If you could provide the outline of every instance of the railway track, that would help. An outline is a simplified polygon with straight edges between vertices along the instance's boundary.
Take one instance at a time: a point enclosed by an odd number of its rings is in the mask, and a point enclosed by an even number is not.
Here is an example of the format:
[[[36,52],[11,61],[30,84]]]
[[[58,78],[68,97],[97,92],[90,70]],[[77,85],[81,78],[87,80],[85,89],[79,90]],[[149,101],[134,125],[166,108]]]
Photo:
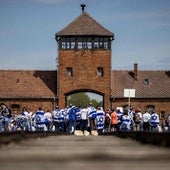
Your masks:
[[[170,149],[166,147],[159,147],[154,145],[146,144],[141,144],[141,143],[131,139],[132,137],[140,135],[137,133],[129,133],[124,134],[123,132],[117,133],[100,134],[99,136],[77,136],[68,134],[64,134],[51,132],[15,132],[13,133],[8,133],[0,134],[0,139],[3,143],[0,148],[0,170],[54,170],[58,169],[63,170],[87,170],[85,169],[102,170],[106,169],[109,170],[117,169],[120,170],[147,170],[145,169],[154,170],[169,170],[170,162]],[[151,134],[147,135],[151,137],[152,139]],[[160,133],[156,135],[159,137]]]
[[[36,131],[17,131],[15,132],[4,132],[0,133],[0,145],[1,145],[19,142],[23,140],[29,139],[30,138],[34,138],[45,137],[57,135],[71,135],[68,133],[58,133],[54,132],[38,131],[40,132]]]
[[[150,144],[159,146],[164,147],[170,147],[170,133],[162,133],[144,132],[127,132],[119,131],[117,132],[113,132],[101,133],[98,135],[105,136],[116,136],[122,138],[130,138],[136,140],[141,143],[144,144]],[[0,145],[8,144],[18,142],[26,139],[33,138],[46,137],[51,136],[68,135],[72,135],[68,133],[61,133],[42,131],[39,132],[35,131],[30,132],[22,131],[18,131],[16,132],[6,132],[0,133]]]
[[[136,140],[141,143],[144,144],[149,144],[165,147],[170,147],[170,133],[148,132],[138,131],[128,132],[120,131],[118,132],[104,133],[100,135],[115,135],[122,138],[130,138]]]

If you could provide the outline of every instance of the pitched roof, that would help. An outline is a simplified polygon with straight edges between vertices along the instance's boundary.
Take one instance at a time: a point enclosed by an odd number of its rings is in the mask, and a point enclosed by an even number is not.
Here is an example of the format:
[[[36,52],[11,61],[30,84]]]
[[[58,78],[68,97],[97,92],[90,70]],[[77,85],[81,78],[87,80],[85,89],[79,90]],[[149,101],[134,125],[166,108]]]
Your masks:
[[[54,97],[56,93],[56,88],[57,76],[56,71],[52,71],[24,70],[0,70],[0,98],[11,98],[9,97],[16,98],[47,98]]]
[[[101,25],[94,19],[88,14],[85,12],[84,12],[74,20],[68,25],[56,34],[56,35],[60,36],[73,35],[91,35],[108,36],[114,36],[114,34],[108,30],[106,29]]]
[[[124,95],[124,89],[136,89],[136,92],[135,97],[138,98],[170,98],[170,71],[145,71],[147,70],[142,71],[138,70],[138,77],[137,81],[135,80],[130,71],[114,70],[116,71],[112,71],[112,95],[116,98],[122,98]],[[149,84],[148,85],[144,85],[143,81],[147,78],[149,80]]]
[[[57,81],[57,71],[37,70],[0,70],[0,98],[52,98],[56,95]],[[154,71],[138,70],[138,77],[137,82],[133,76],[132,71],[128,70],[112,70],[112,95],[116,98],[123,98],[124,89],[136,89],[136,93],[135,98],[170,98],[170,71]],[[146,77],[149,81],[149,85],[144,85],[143,82]]]

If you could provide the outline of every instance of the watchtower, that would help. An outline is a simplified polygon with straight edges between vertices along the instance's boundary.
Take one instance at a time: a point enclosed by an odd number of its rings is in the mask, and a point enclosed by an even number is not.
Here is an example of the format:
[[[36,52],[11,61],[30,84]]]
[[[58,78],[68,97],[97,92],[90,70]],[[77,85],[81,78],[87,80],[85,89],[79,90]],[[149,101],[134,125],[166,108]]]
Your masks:
[[[85,11],[85,4],[81,4],[82,12],[80,16],[79,16],[64,28],[56,33],[55,37],[58,44],[58,66],[57,70],[58,76],[58,103],[60,107],[66,107],[66,100],[67,96],[76,92],[93,92],[102,95],[104,103],[104,108],[109,107],[111,90],[111,44],[114,39],[114,34],[105,28],[101,25],[87,13]]]

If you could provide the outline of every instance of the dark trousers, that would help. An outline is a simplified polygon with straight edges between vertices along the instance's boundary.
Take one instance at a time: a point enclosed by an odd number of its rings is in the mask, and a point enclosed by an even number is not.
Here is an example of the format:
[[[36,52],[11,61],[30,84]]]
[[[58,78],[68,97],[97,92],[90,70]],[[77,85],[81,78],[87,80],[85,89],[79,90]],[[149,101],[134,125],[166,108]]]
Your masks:
[[[150,131],[150,126],[149,122],[143,122],[143,130],[146,131]]]
[[[60,123],[56,121],[53,122],[55,123],[53,123],[55,128],[55,132],[59,132],[60,127]]]
[[[81,120],[80,126],[80,130],[84,132],[86,129],[87,131],[88,120],[87,119],[85,120]]]
[[[89,117],[90,126],[90,130],[96,130],[96,128],[95,119],[91,117]]]
[[[47,122],[49,123],[45,123],[46,127],[47,127],[47,131],[51,131],[51,122]]]

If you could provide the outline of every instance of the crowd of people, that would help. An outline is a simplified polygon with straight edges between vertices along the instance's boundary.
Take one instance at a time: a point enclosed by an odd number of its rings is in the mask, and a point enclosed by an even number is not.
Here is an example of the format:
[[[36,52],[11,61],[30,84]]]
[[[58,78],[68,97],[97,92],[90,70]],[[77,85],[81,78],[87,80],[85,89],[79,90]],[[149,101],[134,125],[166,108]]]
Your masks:
[[[103,110],[103,107],[94,108],[92,103],[82,108],[77,107],[71,104],[65,108],[60,108],[57,105],[51,113],[50,110],[45,111],[40,106],[35,113],[23,106],[21,113],[15,116],[8,107],[4,103],[0,103],[0,132],[7,131],[17,131],[21,130],[28,131],[47,131],[62,132],[66,132],[74,134],[78,131],[84,134],[95,132],[99,133],[102,132],[125,131],[140,131],[163,132],[170,132],[170,114],[167,119],[160,123],[159,115],[152,109],[142,114],[140,109],[135,110],[131,107],[122,111],[121,109],[115,109],[110,110],[110,109]]]

